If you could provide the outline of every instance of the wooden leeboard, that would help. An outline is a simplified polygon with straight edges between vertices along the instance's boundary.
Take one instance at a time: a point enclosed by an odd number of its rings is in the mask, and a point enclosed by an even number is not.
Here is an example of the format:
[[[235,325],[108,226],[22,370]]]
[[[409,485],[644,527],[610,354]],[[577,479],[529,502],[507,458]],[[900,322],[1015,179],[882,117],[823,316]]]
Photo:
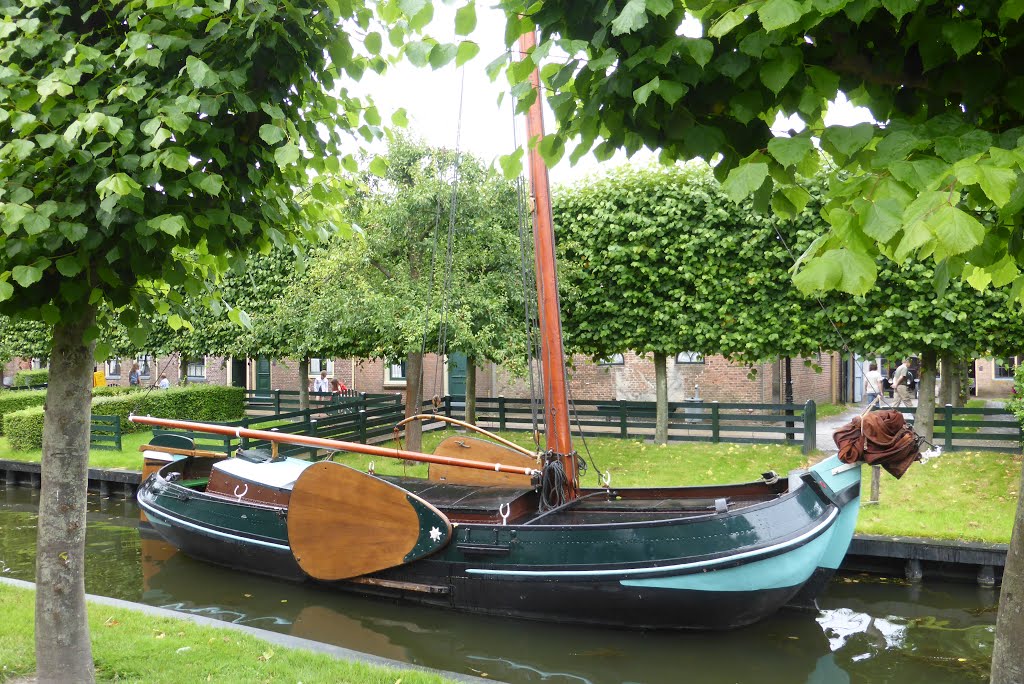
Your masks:
[[[288,535],[293,555],[303,571],[315,579],[328,581],[350,578],[405,564],[436,552],[448,544],[451,537],[451,524],[443,514],[426,501],[397,486],[341,464],[320,461],[304,470],[293,486],[288,508]]]
[[[461,436],[452,436],[442,441],[432,453],[438,455],[536,469],[540,468],[538,462],[533,458],[500,444],[476,438]],[[448,483],[521,488],[531,487],[531,479],[528,475],[437,464],[431,464],[428,470],[428,480]]]

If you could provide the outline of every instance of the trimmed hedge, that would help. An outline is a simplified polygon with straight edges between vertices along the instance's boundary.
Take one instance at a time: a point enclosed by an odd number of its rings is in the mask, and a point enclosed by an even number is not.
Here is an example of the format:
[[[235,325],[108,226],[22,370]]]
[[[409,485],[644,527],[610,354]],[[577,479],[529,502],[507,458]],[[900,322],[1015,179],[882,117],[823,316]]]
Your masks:
[[[92,402],[92,412],[97,415],[120,415],[123,433],[148,431],[152,427],[129,422],[128,415],[135,414],[208,422],[225,422],[241,419],[244,415],[244,392],[242,388],[213,385],[191,385],[165,390],[138,391],[98,397]],[[40,449],[42,445],[43,421],[44,412],[41,405],[3,415],[3,427],[12,449],[19,451]]]
[[[27,390],[25,391],[8,391],[0,392],[0,416],[4,417],[9,414],[23,410],[32,407],[37,407],[41,408],[45,401],[46,394],[46,390]],[[2,428],[4,424],[0,420],[0,434],[4,434]]]
[[[48,382],[48,369],[37,369],[33,370],[20,370],[15,373],[13,381],[13,387],[37,386]]]

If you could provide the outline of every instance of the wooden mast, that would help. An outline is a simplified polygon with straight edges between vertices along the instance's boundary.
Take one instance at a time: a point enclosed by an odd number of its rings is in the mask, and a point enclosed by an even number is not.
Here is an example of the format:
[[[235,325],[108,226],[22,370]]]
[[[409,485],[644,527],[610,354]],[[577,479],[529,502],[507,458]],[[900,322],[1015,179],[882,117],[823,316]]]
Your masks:
[[[572,447],[570,428],[556,267],[554,235],[547,168],[540,155],[539,146],[544,134],[542,111],[542,92],[540,88],[539,73],[536,67],[529,78],[537,95],[527,114],[527,137],[530,177],[534,202],[534,242],[542,375],[547,449],[558,455],[567,475],[566,493],[570,499],[578,495],[577,468],[576,455]],[[519,37],[520,59],[524,59],[536,45],[535,34],[532,30]]]

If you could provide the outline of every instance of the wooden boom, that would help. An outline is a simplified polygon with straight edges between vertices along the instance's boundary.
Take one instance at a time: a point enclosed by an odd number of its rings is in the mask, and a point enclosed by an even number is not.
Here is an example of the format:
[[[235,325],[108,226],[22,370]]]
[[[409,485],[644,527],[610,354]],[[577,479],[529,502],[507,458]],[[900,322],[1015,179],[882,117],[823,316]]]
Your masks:
[[[130,416],[129,420],[136,423],[168,428],[262,440],[279,443],[286,443],[335,450],[339,450],[384,457],[501,472],[517,473],[533,477],[540,474],[538,470],[517,466],[426,454],[398,449],[392,449],[345,441],[246,428],[146,416]]]

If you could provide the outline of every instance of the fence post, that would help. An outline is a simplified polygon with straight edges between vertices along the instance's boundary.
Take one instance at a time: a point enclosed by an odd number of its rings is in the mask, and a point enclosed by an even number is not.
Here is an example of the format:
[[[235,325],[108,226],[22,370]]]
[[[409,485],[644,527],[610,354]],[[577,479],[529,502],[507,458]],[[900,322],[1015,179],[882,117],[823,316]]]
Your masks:
[[[506,431],[506,407],[504,395],[498,395],[498,415],[499,431]]]
[[[366,392],[359,392],[359,399],[358,406],[360,411],[365,412],[367,409],[367,396]]]
[[[712,402],[711,411],[711,426],[712,432],[711,439],[712,443],[720,443],[720,411],[719,402],[716,400]]]
[[[274,405],[276,414],[281,414],[281,390],[276,388],[273,392],[274,398]]]
[[[307,434],[312,437],[317,437],[317,419],[309,418],[307,428]],[[310,456],[315,458],[318,452],[318,448],[310,446],[308,450]]]
[[[620,437],[624,439],[628,438],[628,414],[626,400],[618,400],[619,408]]]
[[[115,443],[117,451],[123,451],[122,444],[121,419],[119,415],[114,415],[114,423]]]
[[[952,404],[946,404],[944,412],[944,427],[945,433],[944,450],[948,452],[953,450],[953,428],[952,424],[953,418],[953,408]]]
[[[808,400],[805,404],[803,414],[803,446],[802,453],[806,455],[816,450],[816,403],[812,400]]]
[[[365,444],[367,439],[367,423],[366,410],[361,408],[358,415],[358,441]]]
[[[450,395],[446,394],[444,397],[444,410],[446,418],[452,418],[452,399]]]

